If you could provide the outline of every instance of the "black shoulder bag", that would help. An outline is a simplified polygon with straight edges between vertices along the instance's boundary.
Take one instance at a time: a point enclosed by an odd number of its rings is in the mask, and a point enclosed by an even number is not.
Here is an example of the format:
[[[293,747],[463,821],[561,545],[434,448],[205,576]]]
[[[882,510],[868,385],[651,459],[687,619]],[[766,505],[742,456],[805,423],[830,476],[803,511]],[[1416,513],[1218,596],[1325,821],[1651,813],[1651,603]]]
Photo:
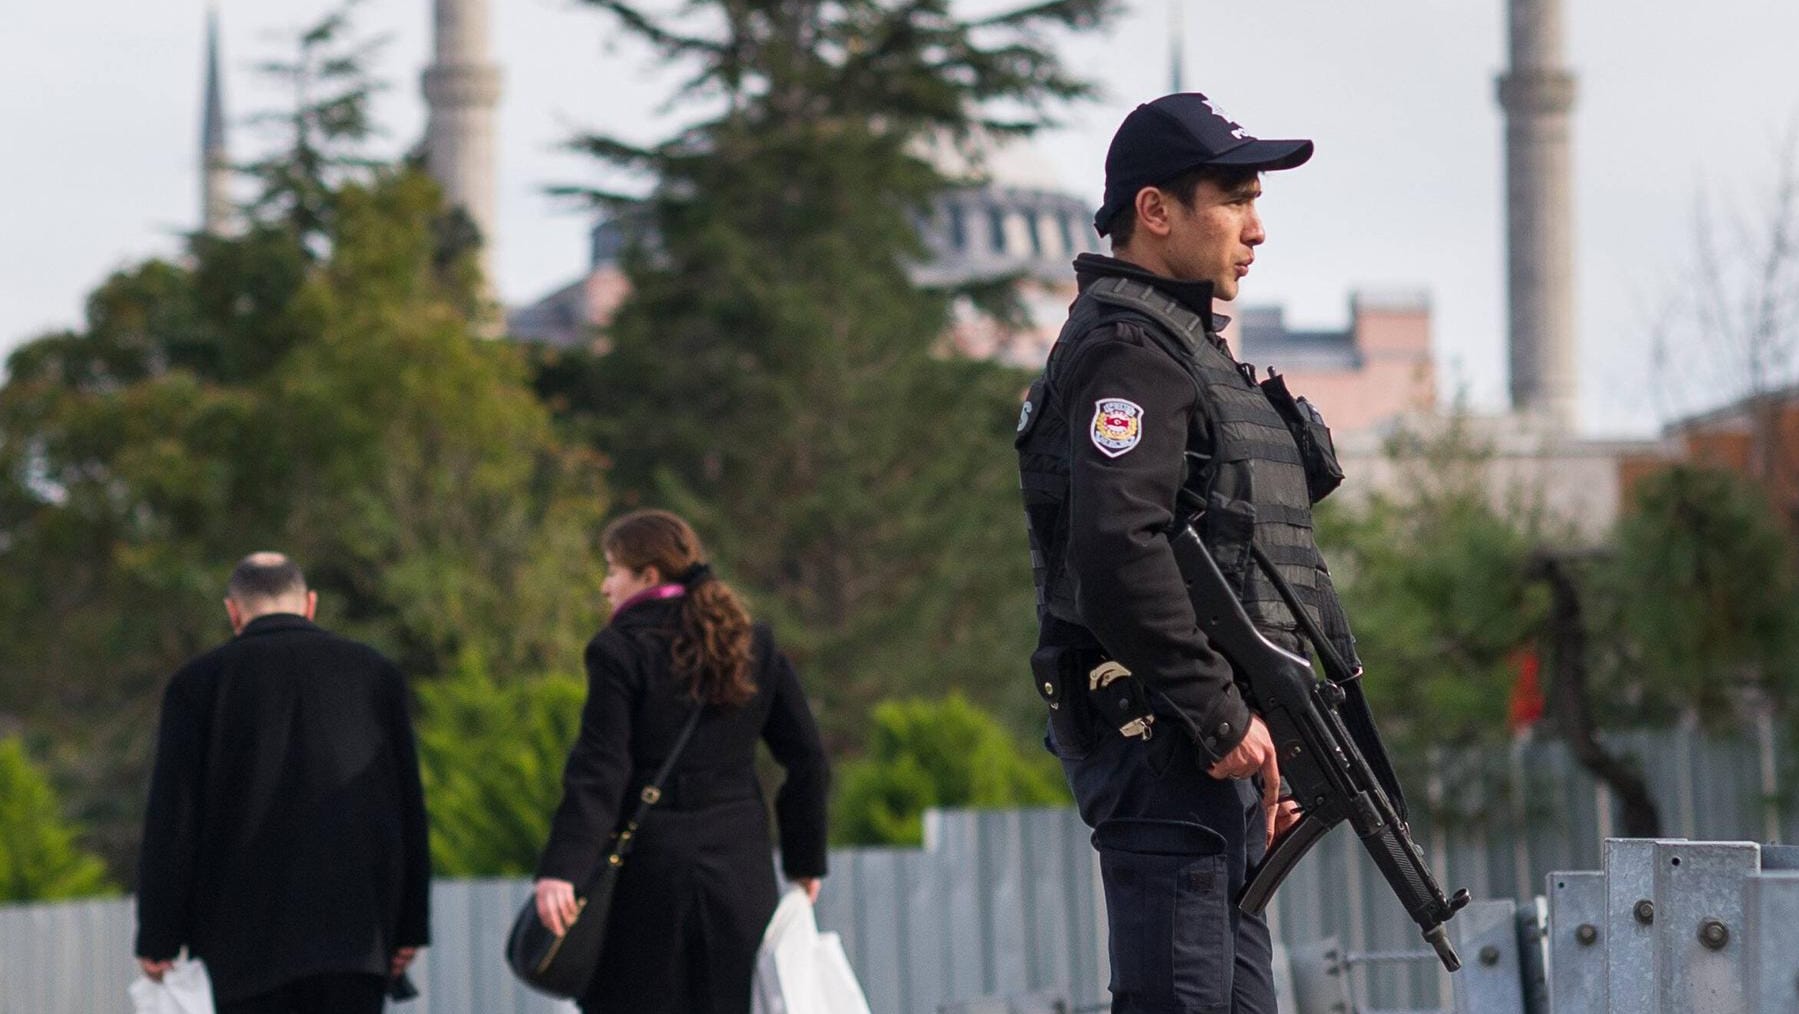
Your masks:
[[[576,998],[585,991],[595,973],[605,937],[608,912],[619,875],[639,829],[650,808],[661,798],[663,785],[671,773],[695,729],[704,707],[697,704],[651,782],[641,790],[638,805],[628,821],[614,835],[614,844],[607,857],[577,896],[578,915],[559,938],[539,918],[534,897],[528,898],[516,916],[506,941],[505,958],[516,976],[535,990],[560,998]]]

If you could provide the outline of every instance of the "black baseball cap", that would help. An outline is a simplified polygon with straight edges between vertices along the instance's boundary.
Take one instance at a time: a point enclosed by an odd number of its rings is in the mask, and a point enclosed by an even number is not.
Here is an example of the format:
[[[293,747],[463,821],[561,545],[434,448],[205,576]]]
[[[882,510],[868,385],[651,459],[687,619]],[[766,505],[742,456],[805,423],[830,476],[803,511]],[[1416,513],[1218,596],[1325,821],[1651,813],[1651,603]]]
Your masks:
[[[1161,184],[1200,166],[1230,167],[1260,171],[1290,169],[1307,162],[1314,151],[1312,140],[1263,140],[1251,136],[1214,106],[1203,93],[1174,93],[1140,105],[1125,118],[1112,140],[1107,156],[1104,203],[1093,223],[1100,236],[1108,235],[1111,219],[1133,203],[1141,188]]]

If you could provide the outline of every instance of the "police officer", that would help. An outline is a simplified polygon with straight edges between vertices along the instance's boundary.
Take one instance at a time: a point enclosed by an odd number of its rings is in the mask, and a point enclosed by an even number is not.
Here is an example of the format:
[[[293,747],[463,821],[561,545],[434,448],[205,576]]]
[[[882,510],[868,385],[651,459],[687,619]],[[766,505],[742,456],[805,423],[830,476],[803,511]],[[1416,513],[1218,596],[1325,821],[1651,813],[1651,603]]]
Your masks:
[[[1021,415],[1017,440],[1039,601],[1040,643],[1032,662],[1037,687],[1050,708],[1049,745],[1061,760],[1100,857],[1109,920],[1114,1012],[1274,1012],[1271,947],[1265,920],[1238,913],[1232,901],[1269,841],[1297,817],[1291,803],[1279,802],[1279,766],[1267,728],[1238,693],[1230,667],[1200,632],[1168,540],[1175,526],[1192,522],[1261,631],[1282,646],[1304,652],[1298,622],[1251,558],[1252,542],[1270,558],[1339,653],[1354,662],[1354,645],[1312,537],[1310,505],[1340,480],[1321,420],[1277,378],[1257,382],[1254,367],[1236,362],[1218,333],[1226,321],[1212,312],[1214,300],[1233,300],[1266,237],[1257,209],[1262,172],[1298,167],[1312,156],[1312,141],[1253,139],[1200,94],[1184,92],[1141,105],[1124,120],[1107,153],[1105,199],[1094,226],[1112,241],[1113,257],[1083,253],[1074,263],[1081,292]]]

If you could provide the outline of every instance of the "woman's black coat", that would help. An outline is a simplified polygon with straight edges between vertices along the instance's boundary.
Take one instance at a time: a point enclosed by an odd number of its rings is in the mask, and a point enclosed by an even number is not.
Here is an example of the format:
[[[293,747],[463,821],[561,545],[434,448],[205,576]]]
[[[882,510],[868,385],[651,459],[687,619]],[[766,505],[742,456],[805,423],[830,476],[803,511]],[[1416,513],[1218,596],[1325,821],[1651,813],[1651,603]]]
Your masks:
[[[790,662],[774,646],[768,628],[758,624],[754,633],[754,697],[743,707],[709,706],[643,826],[618,882],[599,970],[581,1003],[587,1012],[742,1014],[747,1011],[756,949],[778,899],[764,802],[755,771],[755,743],[763,740],[787,773],[775,800],[783,870],[790,879],[825,874],[827,763],[814,721]],[[672,675],[669,648],[683,598],[633,603],[587,645],[585,660],[590,684],[580,732],[564,771],[564,791],[537,874],[585,885],[606,851],[627,804],[662,763],[694,705],[685,682]]]

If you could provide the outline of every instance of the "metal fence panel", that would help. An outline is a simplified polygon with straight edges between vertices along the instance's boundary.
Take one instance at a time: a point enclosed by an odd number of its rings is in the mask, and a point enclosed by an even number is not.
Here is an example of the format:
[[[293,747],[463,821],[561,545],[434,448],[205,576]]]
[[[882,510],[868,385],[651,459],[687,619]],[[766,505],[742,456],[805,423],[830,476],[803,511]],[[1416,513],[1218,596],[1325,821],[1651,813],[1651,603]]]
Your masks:
[[[1549,909],[1549,990],[1554,1011],[1605,1011],[1606,1007],[1606,954],[1611,930],[1606,921],[1606,887],[1603,872],[1556,872],[1547,876],[1545,886]]]
[[[1712,1014],[1750,1014],[1743,954],[1743,881],[1759,873],[1759,849],[1752,843],[1722,842],[1659,843],[1655,848],[1656,977],[1664,1009],[1702,1011]]]
[[[1799,934],[1794,931],[1799,925],[1799,872],[1765,872],[1748,885],[1750,892],[1746,897],[1747,939],[1754,942],[1747,976],[1748,986],[1756,1000],[1752,1008],[1760,1014],[1799,1014]]]
[[[1516,924],[1516,905],[1508,900],[1471,902],[1450,924],[1454,943],[1464,962],[1463,967],[1454,977],[1455,1014],[1521,1014],[1523,1004]]]

